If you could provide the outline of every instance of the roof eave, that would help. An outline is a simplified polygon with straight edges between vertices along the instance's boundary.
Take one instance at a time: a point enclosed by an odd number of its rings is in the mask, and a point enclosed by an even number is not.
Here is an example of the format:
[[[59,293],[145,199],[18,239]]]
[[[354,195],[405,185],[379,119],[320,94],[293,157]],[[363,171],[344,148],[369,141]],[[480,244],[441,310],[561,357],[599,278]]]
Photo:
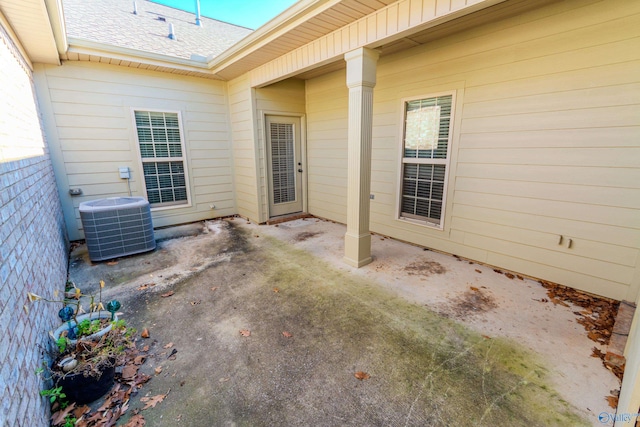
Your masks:
[[[229,48],[223,53],[209,61],[208,65],[213,72],[217,74],[221,72],[236,61],[257,50],[284,33],[288,31],[301,23],[341,2],[343,0],[301,0],[262,26],[252,33]]]
[[[163,67],[177,70],[201,73],[202,74],[213,75],[209,68],[205,59],[200,60],[180,58],[172,56],[123,47],[72,37],[68,37],[69,46],[66,55],[71,54],[86,55],[96,58],[103,58],[147,64],[152,66]]]
[[[59,54],[65,54],[68,48],[68,43],[63,8],[61,0],[45,0],[45,4],[57,50]]]

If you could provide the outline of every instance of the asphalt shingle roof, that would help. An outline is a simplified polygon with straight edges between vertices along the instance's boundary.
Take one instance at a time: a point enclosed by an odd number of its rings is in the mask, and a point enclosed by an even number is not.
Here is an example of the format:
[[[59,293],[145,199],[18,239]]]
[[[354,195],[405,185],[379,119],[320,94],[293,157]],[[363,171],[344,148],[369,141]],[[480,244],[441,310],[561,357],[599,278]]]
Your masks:
[[[219,55],[238,41],[250,34],[252,30],[213,19],[201,17],[202,27],[196,26],[194,14],[154,3],[147,0],[136,0],[137,14],[133,14],[133,0],[63,0],[66,25],[68,36],[107,44],[188,59],[194,54],[205,57],[214,57]],[[174,25],[174,29],[177,39],[173,40],[168,38],[170,22]]]

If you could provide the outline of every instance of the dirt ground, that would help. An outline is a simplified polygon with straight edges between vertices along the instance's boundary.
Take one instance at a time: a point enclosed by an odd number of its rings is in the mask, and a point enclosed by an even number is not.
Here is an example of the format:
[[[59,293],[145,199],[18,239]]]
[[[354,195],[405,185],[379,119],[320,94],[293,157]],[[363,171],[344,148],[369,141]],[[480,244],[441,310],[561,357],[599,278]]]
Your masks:
[[[366,425],[441,426],[445,425],[538,426],[607,425],[597,421],[600,412],[613,412],[604,398],[619,387],[619,380],[590,355],[595,344],[577,322],[574,308],[548,303],[545,289],[536,281],[496,272],[491,268],[378,236],[373,236],[373,263],[357,270],[342,263],[344,226],[317,219],[302,219],[274,226],[259,226],[238,218],[194,224],[157,231],[158,249],[150,253],[92,265],[82,244],[73,251],[69,278],[84,290],[91,291],[101,279],[108,283],[104,299],[118,298],[122,303],[122,317],[140,331],[147,327],[150,337],[139,341],[150,348],[142,370],[153,378],[130,400],[128,414],[121,419],[120,426],[145,405],[140,399],[167,394],[155,407],[140,411],[148,426],[184,425],[189,426],[321,426]]]

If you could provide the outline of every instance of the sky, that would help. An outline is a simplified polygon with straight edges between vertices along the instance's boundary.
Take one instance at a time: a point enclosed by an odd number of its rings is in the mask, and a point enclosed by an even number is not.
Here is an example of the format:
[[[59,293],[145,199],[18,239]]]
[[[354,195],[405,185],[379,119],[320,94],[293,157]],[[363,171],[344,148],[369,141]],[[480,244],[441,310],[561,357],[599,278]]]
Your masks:
[[[255,29],[261,26],[298,1],[296,0],[200,0],[200,5],[201,15],[237,25]],[[190,12],[195,13],[196,0],[152,0],[153,2],[165,5]]]

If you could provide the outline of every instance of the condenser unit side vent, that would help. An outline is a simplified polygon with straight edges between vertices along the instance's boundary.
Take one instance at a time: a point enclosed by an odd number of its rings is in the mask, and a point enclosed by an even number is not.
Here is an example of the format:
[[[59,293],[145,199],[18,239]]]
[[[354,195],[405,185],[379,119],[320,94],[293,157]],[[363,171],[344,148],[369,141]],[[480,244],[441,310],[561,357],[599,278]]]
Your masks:
[[[156,246],[149,202],[141,197],[115,197],[80,203],[79,210],[90,259],[94,261],[102,261],[115,258],[154,250]]]

